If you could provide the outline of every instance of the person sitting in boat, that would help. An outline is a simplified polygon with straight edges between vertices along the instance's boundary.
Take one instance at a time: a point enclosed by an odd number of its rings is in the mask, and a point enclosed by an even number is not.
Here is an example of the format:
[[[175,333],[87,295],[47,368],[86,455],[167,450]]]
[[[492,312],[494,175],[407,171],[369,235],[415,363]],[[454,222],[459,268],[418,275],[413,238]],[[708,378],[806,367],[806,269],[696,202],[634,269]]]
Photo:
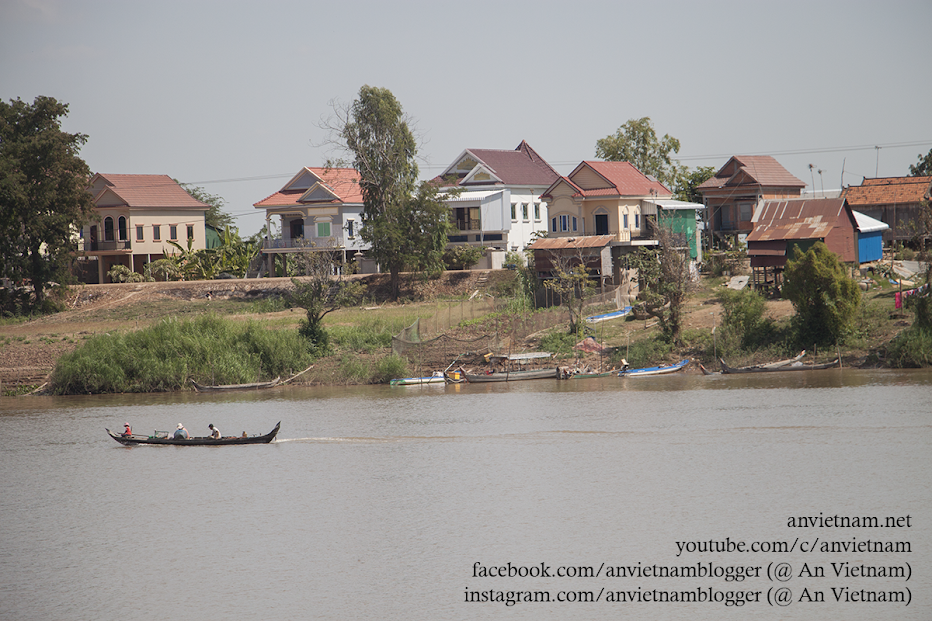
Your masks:
[[[130,425],[127,421],[125,424],[124,422],[124,431],[121,435],[124,437],[128,437],[132,435],[132,430]]]
[[[212,424],[207,425],[211,431],[210,438],[212,439],[219,440],[221,437],[221,433],[220,435],[219,429]]]
[[[174,433],[174,439],[188,439],[189,437],[188,432],[182,423],[178,423],[177,428]]]

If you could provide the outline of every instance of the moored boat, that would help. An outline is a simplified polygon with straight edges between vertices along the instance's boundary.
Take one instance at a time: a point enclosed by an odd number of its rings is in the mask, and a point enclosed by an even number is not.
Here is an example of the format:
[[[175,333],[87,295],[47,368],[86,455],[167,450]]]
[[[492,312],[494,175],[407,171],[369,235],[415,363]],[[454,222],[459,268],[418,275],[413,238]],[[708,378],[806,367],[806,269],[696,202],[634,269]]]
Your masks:
[[[479,383],[498,382],[541,379],[558,378],[558,370],[555,368],[548,368],[544,369],[523,370],[515,371],[500,371],[484,374],[465,374],[466,381],[470,383]]]
[[[254,390],[259,389],[270,388],[278,385],[282,382],[280,377],[276,377],[275,379],[267,382],[260,382],[243,384],[221,385],[203,385],[198,383],[192,379],[192,383],[197,391],[201,392],[216,391]]]
[[[744,367],[745,371],[741,372],[755,372],[755,370],[772,370],[788,366],[798,362],[805,356],[807,350],[803,350],[795,357],[769,363]],[[724,371],[711,371],[707,369],[700,362],[699,367],[703,375],[712,375],[722,373]]]
[[[443,372],[434,372],[431,376],[417,377],[399,378],[390,380],[390,386],[407,386],[433,384],[443,384],[447,381]]]
[[[837,358],[829,363],[807,365],[805,364],[797,363],[776,367],[769,367],[759,366],[738,368],[730,367],[720,358],[723,374],[737,374],[754,373],[777,372],[795,371],[818,370],[822,370],[837,367],[840,363],[840,359]]]
[[[627,306],[622,309],[607,313],[586,317],[585,320],[588,323],[596,323],[626,316],[631,313],[633,306]]]
[[[175,439],[166,432],[156,432],[152,437],[139,434],[132,434],[128,436],[112,432],[106,428],[107,433],[116,441],[124,445],[135,445],[152,444],[157,445],[206,446],[237,444],[266,444],[273,441],[280,429],[281,422],[279,421],[271,432],[264,435],[246,436],[228,436],[217,439],[206,437],[192,437],[185,439]]]
[[[624,369],[618,373],[618,377],[636,377],[660,375],[674,373],[683,370],[689,363],[690,359],[685,359],[675,364],[664,366],[659,366],[635,369]]]

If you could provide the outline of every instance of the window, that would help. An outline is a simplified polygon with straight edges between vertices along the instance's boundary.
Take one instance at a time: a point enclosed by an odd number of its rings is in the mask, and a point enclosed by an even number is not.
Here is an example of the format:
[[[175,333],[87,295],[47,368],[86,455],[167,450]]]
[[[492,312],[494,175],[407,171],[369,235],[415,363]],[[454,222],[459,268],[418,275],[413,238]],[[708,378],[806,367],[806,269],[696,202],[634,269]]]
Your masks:
[[[572,220],[572,231],[575,232],[577,231],[577,221],[576,217],[573,217]]]
[[[136,241],[140,241],[140,242],[144,240],[144,227],[141,225],[136,225]]]
[[[194,226],[192,225],[187,225],[187,239],[189,239],[193,240],[194,238]]]
[[[355,237],[354,224],[354,220],[350,219],[346,223],[347,236],[351,239]]]
[[[639,214],[635,214],[634,217],[634,221],[635,229],[640,229],[640,223]]]
[[[557,219],[555,216],[551,221],[551,231],[553,232],[557,232]]]
[[[161,240],[160,231],[160,225],[156,224],[154,225],[153,226],[153,240],[155,241],[159,241]]]
[[[528,204],[523,202],[522,207],[522,218],[524,221],[528,221],[529,217],[528,216]]]
[[[512,203],[511,206],[511,217],[512,221],[516,221],[517,220],[516,213],[516,205]]]
[[[541,218],[540,213],[540,204],[535,202],[534,207],[534,219],[539,222]]]
[[[624,229],[628,229],[629,224],[628,223],[628,214],[623,214],[623,227]]]
[[[113,218],[108,216],[104,221],[105,241],[114,241],[114,225]]]
[[[172,240],[177,240],[177,225],[170,225],[170,235],[169,239]]]
[[[330,222],[317,222],[317,237],[330,237],[331,224]]]
[[[120,216],[118,220],[119,241],[127,241],[127,222],[125,216]]]
[[[753,207],[752,203],[739,203],[740,215],[740,221],[750,221],[752,217]]]
[[[568,229],[568,220],[569,216],[565,215],[561,215],[560,218],[559,216],[560,220],[561,231],[567,231]]]

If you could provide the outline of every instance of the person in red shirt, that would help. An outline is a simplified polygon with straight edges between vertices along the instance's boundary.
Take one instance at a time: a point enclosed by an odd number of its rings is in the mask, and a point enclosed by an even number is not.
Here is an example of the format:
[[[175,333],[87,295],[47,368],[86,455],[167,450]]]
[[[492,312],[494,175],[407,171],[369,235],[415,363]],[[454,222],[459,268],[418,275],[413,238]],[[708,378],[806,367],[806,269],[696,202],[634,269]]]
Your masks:
[[[125,424],[124,422],[124,431],[122,434],[123,437],[127,437],[132,435],[132,431],[131,427],[127,421]]]

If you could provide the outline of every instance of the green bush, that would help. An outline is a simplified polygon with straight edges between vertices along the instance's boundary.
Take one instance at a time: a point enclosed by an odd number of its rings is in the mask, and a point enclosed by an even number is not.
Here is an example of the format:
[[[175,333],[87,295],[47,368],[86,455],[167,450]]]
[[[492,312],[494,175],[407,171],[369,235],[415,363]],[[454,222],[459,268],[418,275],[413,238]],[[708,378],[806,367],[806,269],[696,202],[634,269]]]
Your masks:
[[[295,332],[288,330],[273,330],[255,322],[244,323],[225,320],[215,315],[204,315],[192,321],[164,320],[148,328],[134,332],[98,335],[87,340],[76,349],[60,358],[50,378],[50,390],[55,394],[67,394],[170,391],[189,389],[191,379],[203,384],[234,384],[268,380],[278,376],[284,377],[305,369],[314,360],[306,340]]]
[[[376,364],[371,376],[372,383],[389,383],[391,379],[406,377],[408,373],[408,364],[405,358],[393,354],[379,360]]]

